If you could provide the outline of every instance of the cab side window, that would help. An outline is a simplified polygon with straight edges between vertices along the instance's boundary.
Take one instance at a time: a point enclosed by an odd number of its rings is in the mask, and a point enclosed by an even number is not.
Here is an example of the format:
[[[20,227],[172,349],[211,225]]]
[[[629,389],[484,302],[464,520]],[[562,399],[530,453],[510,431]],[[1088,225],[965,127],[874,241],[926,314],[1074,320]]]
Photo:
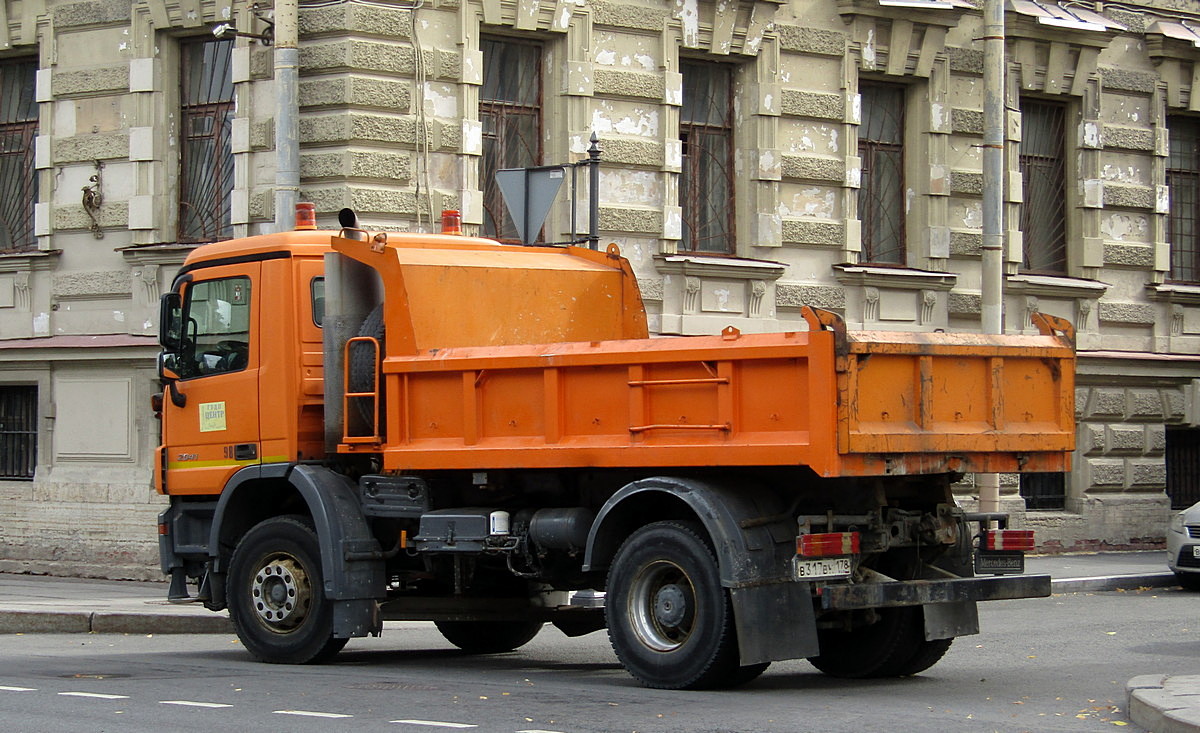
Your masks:
[[[325,309],[325,282],[323,277],[317,277],[312,279],[310,283],[311,299],[311,305],[314,325],[322,328]]]
[[[184,347],[179,366],[182,378],[187,378],[239,371],[247,367],[249,354],[251,280],[247,277],[233,277],[195,283],[189,288],[184,313]]]

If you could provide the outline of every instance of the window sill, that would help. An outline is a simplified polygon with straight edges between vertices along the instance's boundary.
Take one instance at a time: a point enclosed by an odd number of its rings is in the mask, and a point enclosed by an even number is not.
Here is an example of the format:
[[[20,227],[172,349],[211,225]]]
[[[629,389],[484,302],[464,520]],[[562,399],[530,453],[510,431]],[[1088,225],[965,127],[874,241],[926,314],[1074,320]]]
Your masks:
[[[0,272],[18,272],[34,270],[48,270],[53,268],[62,250],[13,250],[0,252]]]
[[[1024,274],[1006,276],[1005,289],[1007,293],[1052,298],[1073,298],[1098,299],[1106,293],[1110,285],[1099,281],[1059,276]]]
[[[656,268],[662,274],[744,279],[759,279],[774,280],[780,278],[787,267],[782,263],[766,260],[740,258],[729,256],[718,256],[694,254],[676,254],[655,256]]]
[[[1151,300],[1183,305],[1200,305],[1200,284],[1167,283],[1163,284],[1153,284],[1147,286],[1148,296]]]
[[[888,267],[868,265],[833,265],[839,284],[866,287],[881,287],[895,289],[949,291],[956,285],[957,275],[953,273],[897,267]]]

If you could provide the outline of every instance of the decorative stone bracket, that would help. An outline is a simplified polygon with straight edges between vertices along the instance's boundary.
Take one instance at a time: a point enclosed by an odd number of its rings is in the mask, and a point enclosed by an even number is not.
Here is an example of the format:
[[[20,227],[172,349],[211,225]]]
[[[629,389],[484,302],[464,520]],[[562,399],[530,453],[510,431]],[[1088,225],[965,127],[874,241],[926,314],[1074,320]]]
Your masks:
[[[699,334],[716,333],[726,326],[733,325],[744,331],[773,329],[775,316],[774,285],[786,268],[783,264],[771,261],[691,255],[660,255],[655,258],[656,270],[662,274],[662,332],[677,334]]]

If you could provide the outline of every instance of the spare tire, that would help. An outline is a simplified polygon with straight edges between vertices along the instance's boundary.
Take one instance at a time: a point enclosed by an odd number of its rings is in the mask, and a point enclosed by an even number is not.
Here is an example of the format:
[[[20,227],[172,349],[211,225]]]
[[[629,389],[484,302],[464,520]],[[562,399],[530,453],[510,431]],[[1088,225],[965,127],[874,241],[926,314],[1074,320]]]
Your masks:
[[[348,354],[349,368],[347,391],[359,393],[374,391],[384,350],[385,328],[383,314],[383,303],[379,303],[366,317],[358,330],[357,336],[375,338],[379,345],[379,359],[376,358],[375,350],[368,343],[358,342],[352,344]],[[369,398],[351,398],[358,416],[366,424],[359,427],[369,431],[374,420],[373,407]],[[381,424],[384,411],[382,390],[380,390],[380,408]],[[353,434],[361,434],[356,430]]]

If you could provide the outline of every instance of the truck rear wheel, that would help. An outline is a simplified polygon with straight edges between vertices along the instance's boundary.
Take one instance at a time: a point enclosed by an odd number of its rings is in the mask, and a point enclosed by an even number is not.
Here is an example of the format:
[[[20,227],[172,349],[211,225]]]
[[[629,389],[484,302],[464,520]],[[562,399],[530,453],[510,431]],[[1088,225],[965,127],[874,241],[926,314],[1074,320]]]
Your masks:
[[[879,620],[869,625],[849,630],[819,630],[818,637],[821,655],[809,658],[810,662],[821,671],[831,676],[845,678],[872,678],[898,676],[913,674],[930,666],[940,658],[940,654],[922,667],[919,657],[924,648],[923,618],[919,607],[878,608]]]
[[[921,640],[917,653],[897,672],[897,676],[908,676],[917,674],[933,666],[945,655],[953,642],[953,638],[946,638],[929,641]]]
[[[720,582],[717,560],[699,525],[687,522],[665,521],[648,525],[630,534],[616,554],[608,577],[606,611],[608,631],[612,647],[624,667],[647,687],[666,689],[697,689],[734,686],[759,676],[767,664],[741,666],[731,602],[727,591]]]
[[[512,651],[531,641],[540,631],[544,624],[540,621],[436,621],[435,625],[447,641],[466,652],[474,654],[488,654]]]
[[[298,664],[324,661],[338,652],[349,640],[333,637],[333,606],[324,596],[318,539],[311,525],[302,517],[285,516],[268,519],[255,526],[239,542],[231,560],[227,588],[230,615],[240,641],[253,656],[265,662]]]

